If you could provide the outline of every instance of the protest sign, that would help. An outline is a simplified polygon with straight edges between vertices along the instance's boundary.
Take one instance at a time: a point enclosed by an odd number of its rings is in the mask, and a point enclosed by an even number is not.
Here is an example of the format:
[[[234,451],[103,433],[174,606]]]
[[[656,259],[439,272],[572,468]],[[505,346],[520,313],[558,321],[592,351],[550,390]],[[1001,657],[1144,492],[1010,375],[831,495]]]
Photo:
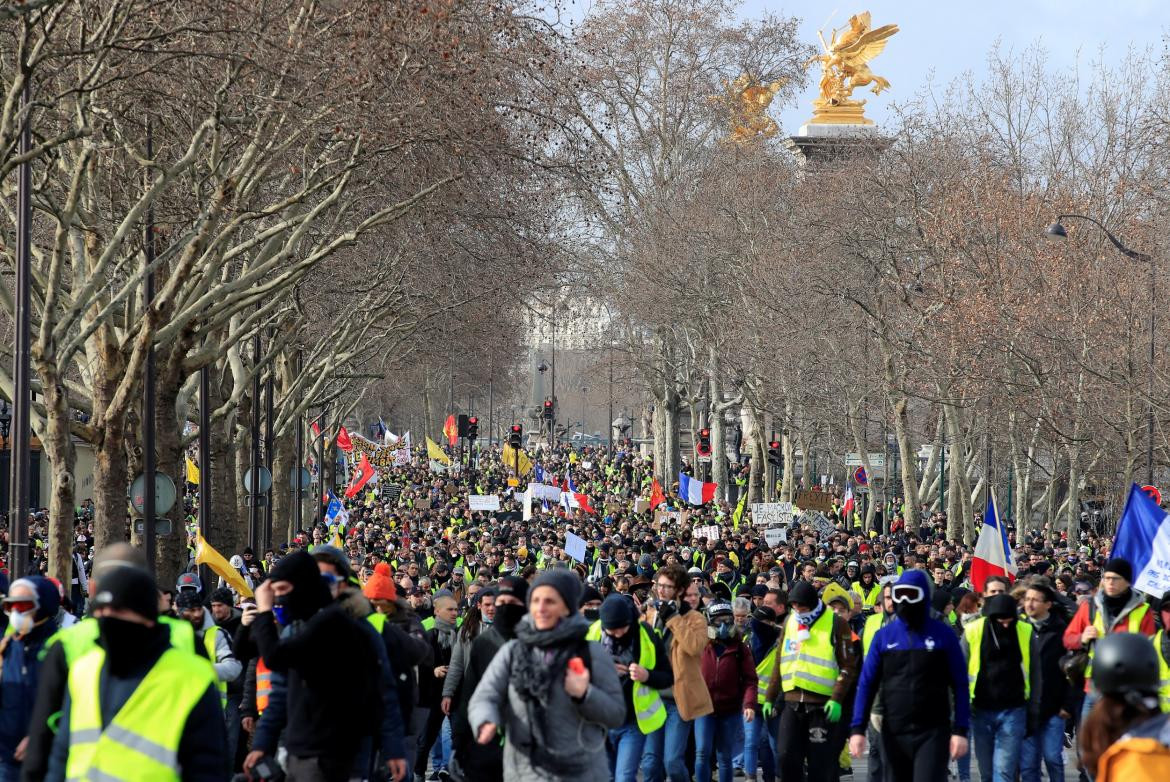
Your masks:
[[[554,502],[559,502],[561,493],[561,489],[556,486],[551,486],[539,483],[529,483],[528,490],[531,496],[537,500],[546,500]]]
[[[816,533],[819,539],[823,540],[829,537],[837,531],[834,526],[821,512],[809,510],[802,513],[797,520],[802,526],[807,525],[811,527]]]
[[[720,527],[717,525],[708,525],[704,526],[695,526],[692,530],[692,538],[706,538],[709,540],[715,540],[720,538]]]
[[[586,541],[572,532],[567,533],[564,548],[565,553],[571,558],[579,562],[584,562],[586,554]]]
[[[754,526],[768,527],[791,524],[795,512],[793,503],[785,502],[773,502],[771,503],[754,503],[750,506]]]
[[[634,502],[634,513],[642,513],[649,509],[650,503],[649,499],[643,498],[637,498]]]
[[[787,529],[783,527],[773,527],[765,530],[764,533],[765,542],[769,547],[773,547],[787,541]]]
[[[827,493],[818,491],[802,491],[796,493],[794,500],[796,506],[803,510],[811,510],[829,513],[833,508],[833,496]]]
[[[477,511],[498,511],[500,507],[499,495],[469,495],[469,509],[474,512]]]

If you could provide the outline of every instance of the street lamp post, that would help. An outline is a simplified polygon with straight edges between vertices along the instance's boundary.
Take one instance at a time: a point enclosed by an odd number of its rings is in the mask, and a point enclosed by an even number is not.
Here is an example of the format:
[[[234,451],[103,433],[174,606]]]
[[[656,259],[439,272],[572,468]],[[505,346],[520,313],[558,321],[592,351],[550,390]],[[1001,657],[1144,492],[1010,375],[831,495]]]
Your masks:
[[[1068,237],[1067,230],[1061,221],[1072,218],[1086,221],[1096,225],[1118,251],[1130,259],[1148,264],[1149,272],[1150,313],[1149,332],[1149,359],[1147,379],[1147,433],[1146,478],[1147,483],[1152,485],[1154,481],[1153,460],[1155,421],[1153,395],[1156,352],[1156,269],[1152,256],[1131,249],[1124,244],[1099,221],[1089,216],[1074,214],[1057,215],[1056,221],[1047,228],[1046,235],[1051,239],[1065,241]]]
[[[31,228],[31,164],[28,159],[32,151],[30,85],[26,78],[20,101],[22,121],[18,148],[23,160],[18,169],[17,219],[18,223],[14,299],[15,340],[13,381],[12,440],[10,451],[10,495],[8,573],[12,581],[28,573],[28,514],[30,498],[30,441],[31,437],[30,336]]]

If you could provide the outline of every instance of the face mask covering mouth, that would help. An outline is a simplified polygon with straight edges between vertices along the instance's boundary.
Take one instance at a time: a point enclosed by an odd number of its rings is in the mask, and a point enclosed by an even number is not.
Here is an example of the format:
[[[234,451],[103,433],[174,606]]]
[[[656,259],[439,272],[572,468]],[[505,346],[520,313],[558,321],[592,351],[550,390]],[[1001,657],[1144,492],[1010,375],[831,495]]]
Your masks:
[[[12,611],[6,612],[9,619],[10,626],[15,634],[19,636],[27,633],[32,630],[35,624],[35,617],[34,612]]]

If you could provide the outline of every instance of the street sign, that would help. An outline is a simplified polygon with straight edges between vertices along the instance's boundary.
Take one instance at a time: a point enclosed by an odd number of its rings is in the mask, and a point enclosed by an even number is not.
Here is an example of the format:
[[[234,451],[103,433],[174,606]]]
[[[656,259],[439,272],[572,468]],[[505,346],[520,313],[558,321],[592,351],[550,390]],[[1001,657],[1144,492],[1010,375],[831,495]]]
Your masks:
[[[1141,487],[1143,492],[1145,492],[1156,504],[1160,506],[1162,501],[1162,496],[1160,490],[1156,487],[1152,485],[1145,485]]]
[[[868,486],[868,476],[864,467],[859,465],[853,473],[853,482],[859,486]]]
[[[884,453],[868,453],[868,460],[871,468],[878,469],[884,469],[886,457]],[[856,467],[864,465],[860,453],[847,453],[845,457],[845,465],[848,467]]]
[[[169,512],[174,505],[177,497],[176,487],[172,479],[164,473],[155,472],[155,513],[160,515]],[[145,497],[145,474],[140,474],[132,483],[129,493],[131,504],[135,511],[140,514],[144,513]]]
[[[261,467],[249,469],[244,473],[243,480],[245,490],[250,493],[253,491],[253,472],[258,473],[258,478],[259,492],[264,493],[268,492],[272,485],[272,477],[271,473],[267,468],[260,466]]]
[[[173,523],[171,519],[164,518],[155,520],[155,531],[157,535],[170,535],[173,529]],[[134,523],[135,532],[140,535],[145,534],[145,521],[142,519],[136,519]]]
[[[308,489],[311,483],[311,477],[309,471],[303,468],[294,468],[290,471],[289,482],[291,491],[296,491],[299,477],[299,489]]]

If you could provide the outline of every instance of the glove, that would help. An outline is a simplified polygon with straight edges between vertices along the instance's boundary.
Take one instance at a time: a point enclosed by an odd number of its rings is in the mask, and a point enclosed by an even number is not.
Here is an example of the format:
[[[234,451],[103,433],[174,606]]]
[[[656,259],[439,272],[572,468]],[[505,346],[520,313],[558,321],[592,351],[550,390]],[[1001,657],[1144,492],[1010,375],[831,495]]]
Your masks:
[[[673,601],[662,601],[657,605],[658,616],[664,624],[677,612]]]
[[[765,702],[762,707],[762,714],[765,719],[770,719],[774,716],[775,710],[773,703],[769,702]]]
[[[825,704],[824,711],[829,722],[834,724],[838,722],[842,715],[842,707],[840,703],[830,700]]]

